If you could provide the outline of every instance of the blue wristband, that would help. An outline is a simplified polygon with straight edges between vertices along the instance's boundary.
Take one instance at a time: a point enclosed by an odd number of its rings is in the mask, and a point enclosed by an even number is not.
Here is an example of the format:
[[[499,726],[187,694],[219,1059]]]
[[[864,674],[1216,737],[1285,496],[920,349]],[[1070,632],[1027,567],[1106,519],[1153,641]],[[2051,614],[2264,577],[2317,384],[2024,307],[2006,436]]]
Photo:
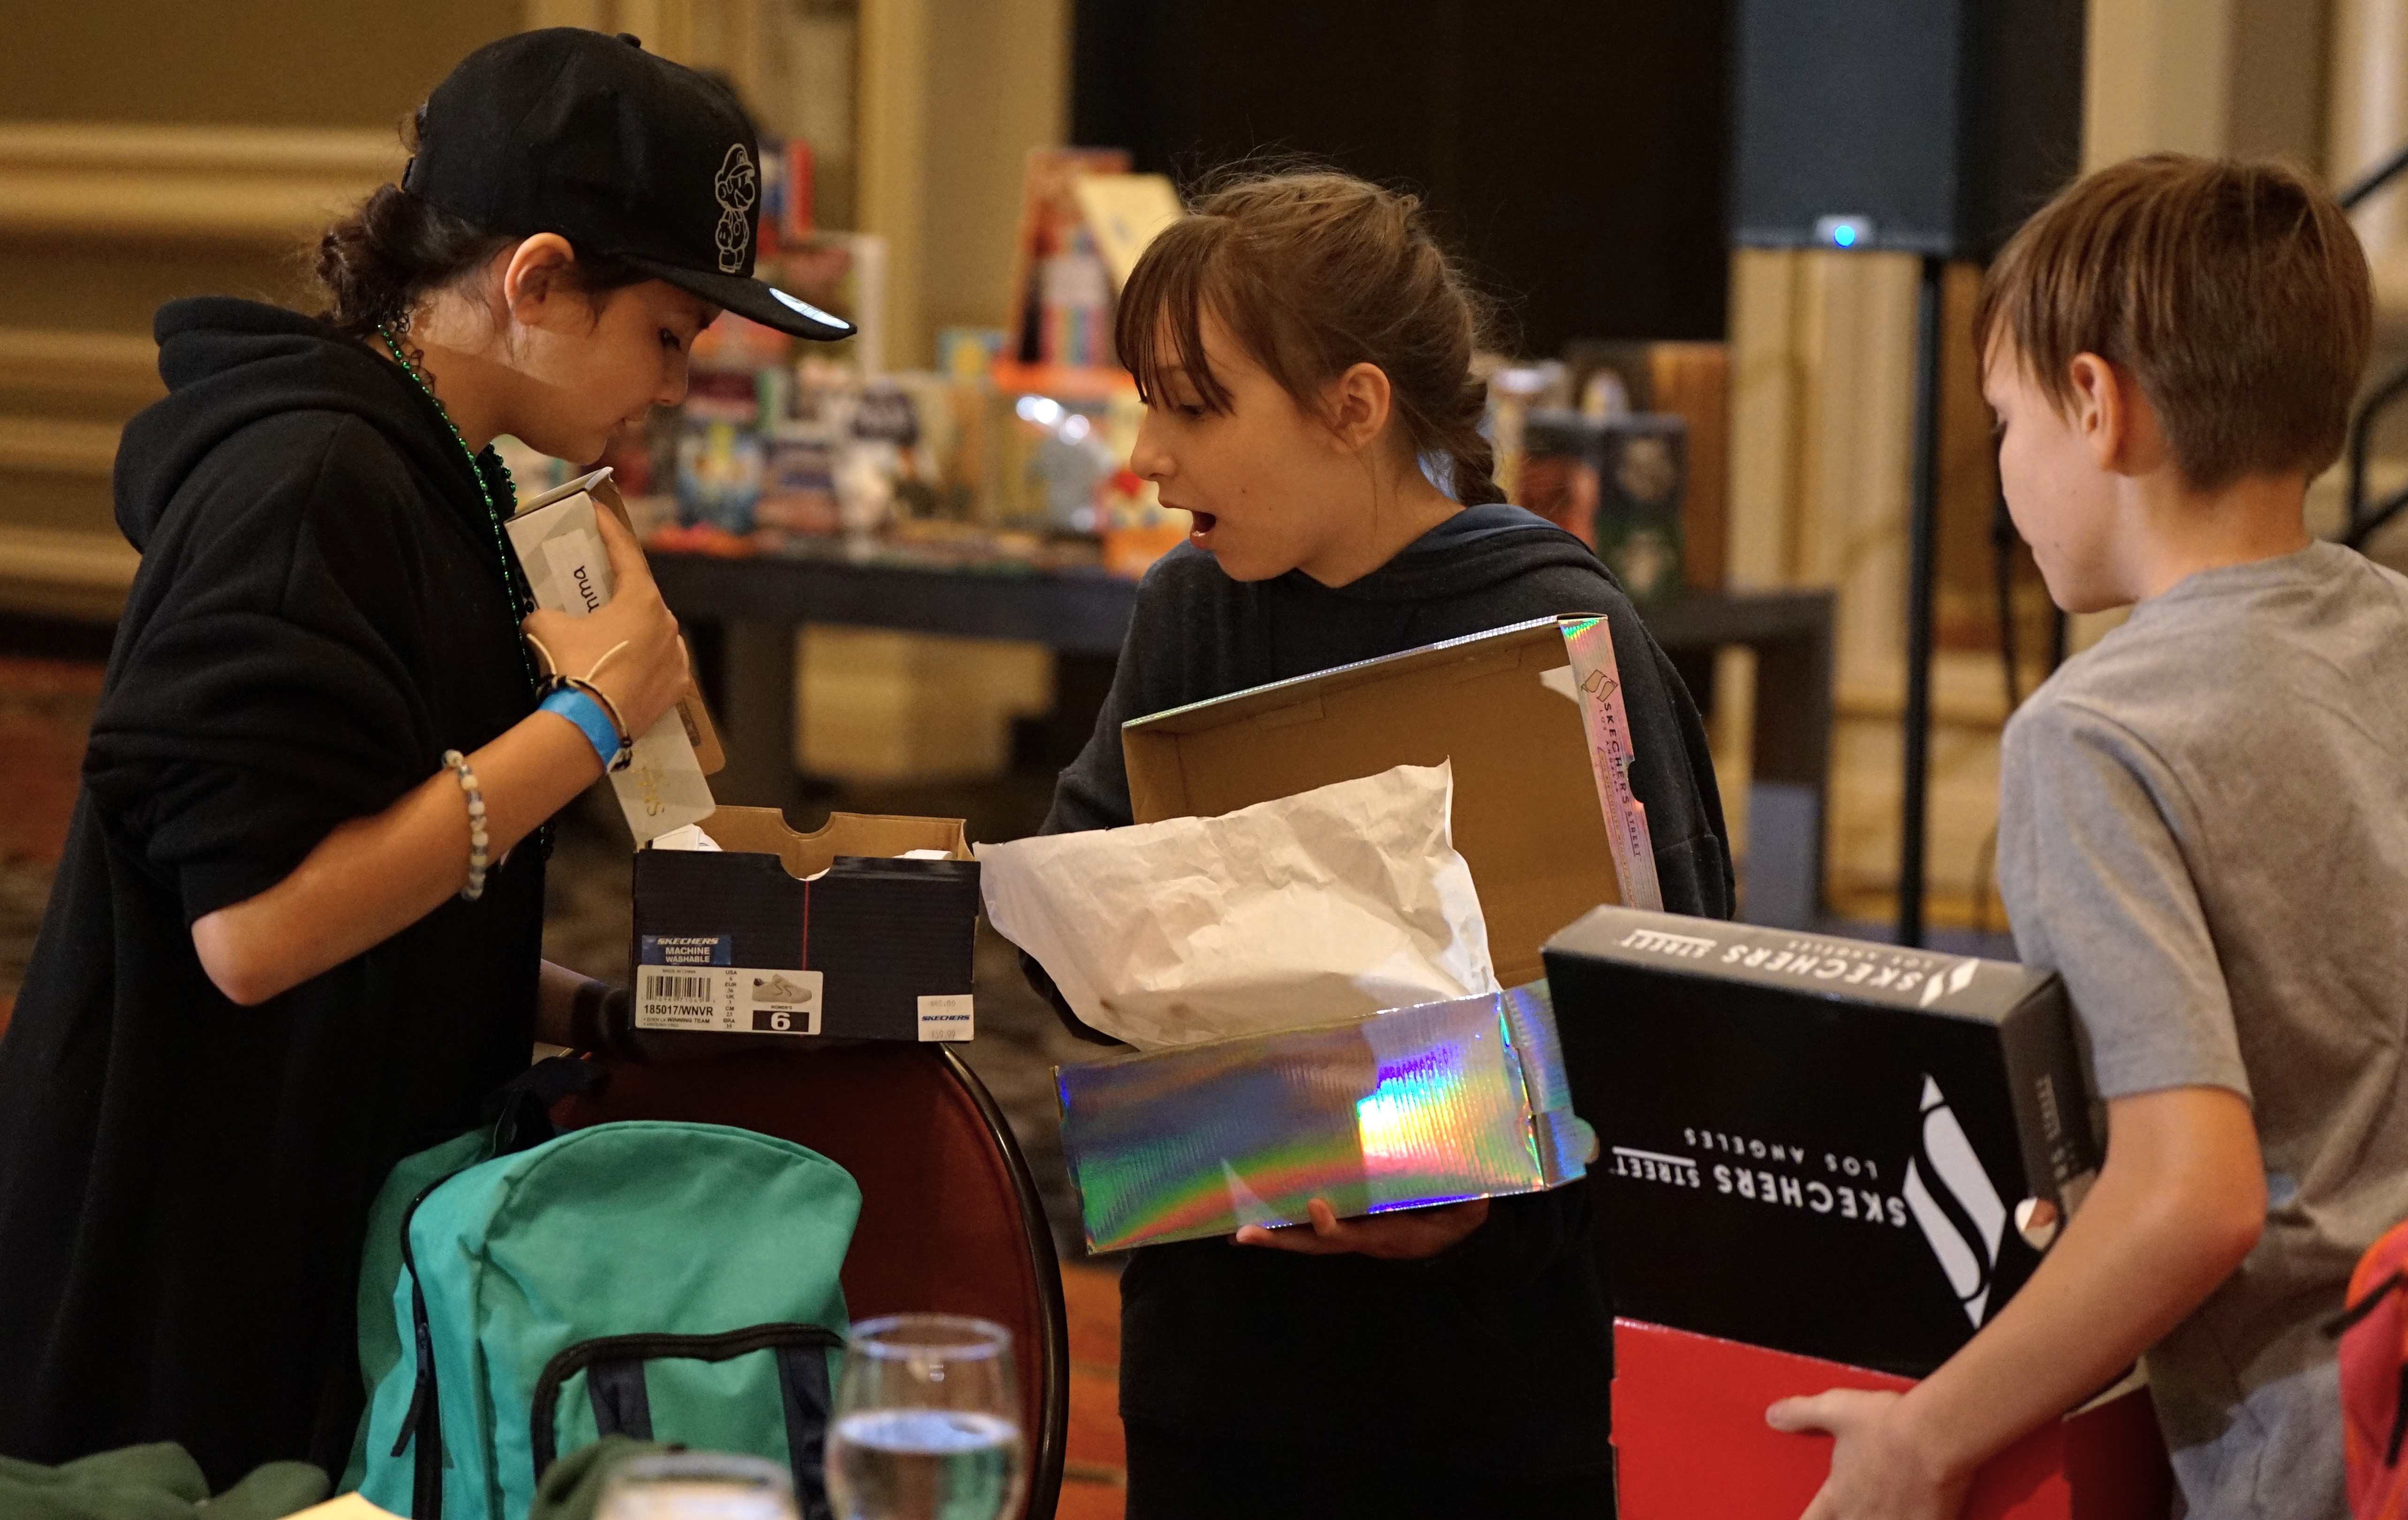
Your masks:
[[[585,693],[572,689],[562,689],[548,695],[538,705],[538,710],[556,713],[575,724],[587,738],[607,770],[617,759],[621,745],[620,737],[599,704]]]

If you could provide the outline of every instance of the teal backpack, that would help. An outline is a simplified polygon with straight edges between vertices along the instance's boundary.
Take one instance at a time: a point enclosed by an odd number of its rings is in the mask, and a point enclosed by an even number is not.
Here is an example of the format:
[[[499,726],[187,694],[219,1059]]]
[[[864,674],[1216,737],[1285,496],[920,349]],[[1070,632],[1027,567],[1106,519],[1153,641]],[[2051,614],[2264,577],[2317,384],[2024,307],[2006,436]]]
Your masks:
[[[806,1520],[824,1520],[824,1445],[847,1318],[838,1276],[859,1210],[858,1186],[840,1167],[805,1147],[751,1131],[699,1124],[640,1121],[597,1125],[512,1152],[512,1120],[405,1159],[373,1206],[359,1301],[362,1355],[371,1398],[343,1487],[412,1520],[517,1520],[526,1514],[542,1473],[555,1458],[611,1433],[758,1455],[790,1466]]]

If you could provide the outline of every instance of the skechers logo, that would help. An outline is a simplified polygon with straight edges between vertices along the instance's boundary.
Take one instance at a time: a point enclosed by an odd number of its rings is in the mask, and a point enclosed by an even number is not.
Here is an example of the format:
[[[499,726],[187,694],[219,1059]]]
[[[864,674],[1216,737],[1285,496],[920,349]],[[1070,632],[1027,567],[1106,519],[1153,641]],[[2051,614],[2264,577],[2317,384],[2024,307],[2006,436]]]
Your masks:
[[[1965,959],[1944,976],[1935,974],[1928,980],[1919,1001],[1919,1007],[1928,1008],[1942,997],[1963,991],[1970,983],[1976,972],[1979,962],[1973,959]]]
[[[1979,1328],[1990,1298],[2009,1212],[1935,1081],[1925,1076],[1916,1149],[1909,1163],[1903,1192],[1909,1208],[1972,1325]],[[1972,961],[1957,968],[1970,981]]]

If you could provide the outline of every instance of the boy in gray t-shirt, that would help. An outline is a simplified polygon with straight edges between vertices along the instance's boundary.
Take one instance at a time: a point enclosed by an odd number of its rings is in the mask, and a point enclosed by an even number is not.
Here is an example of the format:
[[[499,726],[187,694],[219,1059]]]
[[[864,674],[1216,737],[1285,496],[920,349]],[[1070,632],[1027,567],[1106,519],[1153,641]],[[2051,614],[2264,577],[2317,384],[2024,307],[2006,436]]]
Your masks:
[[[2028,1285],[1950,1362],[1905,1396],[1832,1393],[1773,1406],[1774,1425],[1835,1434],[1832,1470],[1808,1518],[1953,1515],[1979,1463],[2086,1398],[2143,1352],[2187,1514],[2215,1519],[2345,1516],[2334,1345],[2326,1334],[2358,1255],[2408,1211],[2408,580],[2303,531],[2305,483],[2337,456],[2370,337],[2367,266],[2345,220],[2322,189],[2283,167],[2157,155],[2094,174],[2033,218],[1991,268],[1976,320],[2007,502],[2059,606],[2077,612],[2134,604],[2128,621],[2055,675],[2008,725],[2004,747],[1998,874],[2023,956],[2065,977],[2108,1112],[2108,1154],[2097,1183]]]

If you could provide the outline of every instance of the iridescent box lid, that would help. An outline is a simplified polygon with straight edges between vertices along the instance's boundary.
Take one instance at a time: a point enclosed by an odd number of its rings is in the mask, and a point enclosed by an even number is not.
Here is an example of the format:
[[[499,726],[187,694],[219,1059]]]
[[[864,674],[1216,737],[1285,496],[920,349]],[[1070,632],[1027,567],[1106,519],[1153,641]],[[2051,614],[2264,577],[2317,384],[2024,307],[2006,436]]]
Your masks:
[[[1232,1233],[1244,1225],[1302,1223],[1309,1198],[1323,1197],[1340,1217],[1543,1190],[1581,1177],[1595,1142],[1588,1126],[1574,1116],[1544,982],[1507,992],[1397,1010],[1367,1018],[1056,1068],[1068,1167],[1080,1190],[1087,1244],[1096,1252]]]

